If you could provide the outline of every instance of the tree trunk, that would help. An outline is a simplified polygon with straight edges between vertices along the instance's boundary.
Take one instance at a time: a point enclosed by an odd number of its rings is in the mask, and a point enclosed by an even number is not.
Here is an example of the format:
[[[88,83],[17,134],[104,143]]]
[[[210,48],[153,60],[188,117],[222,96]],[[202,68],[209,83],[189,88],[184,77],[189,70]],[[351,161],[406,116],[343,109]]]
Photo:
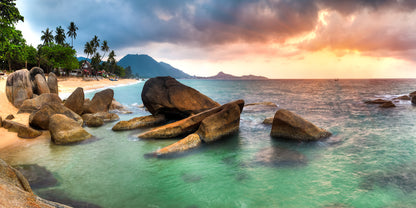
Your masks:
[[[9,58],[8,63],[9,67],[9,71],[12,71],[11,64],[11,60]]]

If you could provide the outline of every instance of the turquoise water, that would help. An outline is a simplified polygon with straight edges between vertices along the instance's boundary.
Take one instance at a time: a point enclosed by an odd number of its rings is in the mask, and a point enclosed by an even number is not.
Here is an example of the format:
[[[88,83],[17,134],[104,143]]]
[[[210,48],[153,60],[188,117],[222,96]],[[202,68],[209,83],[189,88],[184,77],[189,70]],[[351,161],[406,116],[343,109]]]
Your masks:
[[[268,101],[276,103],[279,107],[290,110],[335,134],[330,138],[321,142],[299,143],[269,137],[271,127],[261,124],[264,118],[273,116],[276,109],[264,107],[245,108],[241,116],[240,131],[236,134],[218,142],[204,146],[181,157],[167,159],[145,158],[143,155],[168,145],[177,140],[140,140],[135,136],[145,130],[114,132],[110,130],[115,123],[109,123],[99,128],[85,128],[98,139],[93,142],[68,146],[59,146],[46,141],[40,141],[17,150],[0,152],[0,157],[13,164],[38,164],[51,170],[60,183],[56,187],[34,190],[40,194],[45,191],[59,192],[75,200],[84,201],[104,207],[416,207],[416,106],[412,106],[410,101],[399,101],[396,108],[384,109],[362,103],[367,99],[378,98],[390,99],[416,90],[416,80],[306,80],[230,81],[200,80],[181,80],[181,82],[198,90],[221,103],[243,98],[247,103]],[[254,162],[259,151],[271,147],[279,147],[298,152],[306,157],[307,163],[278,166],[263,165]],[[134,113],[130,115],[119,115],[122,120],[149,114],[137,106],[142,104],[140,96],[143,82],[135,85],[114,88],[116,99],[129,107]],[[94,93],[88,93],[86,97],[92,97]]]

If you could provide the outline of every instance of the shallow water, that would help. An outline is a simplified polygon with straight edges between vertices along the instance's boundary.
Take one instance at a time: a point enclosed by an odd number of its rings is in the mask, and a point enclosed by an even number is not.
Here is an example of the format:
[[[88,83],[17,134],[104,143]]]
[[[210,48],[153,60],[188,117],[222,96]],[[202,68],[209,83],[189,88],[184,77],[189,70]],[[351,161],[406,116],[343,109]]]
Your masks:
[[[175,142],[177,140],[140,140],[135,136],[145,130],[114,132],[110,130],[115,123],[109,123],[99,128],[85,128],[98,139],[84,144],[65,146],[54,145],[48,141],[42,141],[18,150],[0,152],[0,157],[12,164],[38,164],[53,172],[59,182],[57,186],[34,191],[38,193],[49,191],[61,192],[75,200],[84,201],[104,207],[375,207],[416,207],[416,201],[416,106],[412,106],[410,101],[399,101],[396,108],[382,109],[375,105],[363,104],[365,100],[375,98],[392,98],[415,91],[416,80],[284,80],[250,81],[181,80],[181,82],[196,89],[222,104],[237,99],[244,99],[246,103],[270,101],[285,109],[291,110],[334,134],[331,138],[320,142],[300,143],[276,139],[269,136],[271,127],[261,124],[264,118],[273,116],[277,109],[268,107],[246,107],[242,113],[239,133],[221,141],[204,146],[181,157],[170,159],[146,159],[143,155]],[[269,147],[284,148],[303,155],[306,162],[301,164],[277,165],[266,165],[258,162],[258,152]],[[123,120],[149,114],[137,106],[142,104],[140,96],[143,83],[115,88],[115,99],[130,107],[134,114],[119,116]],[[92,97],[94,93],[88,93],[86,97]]]

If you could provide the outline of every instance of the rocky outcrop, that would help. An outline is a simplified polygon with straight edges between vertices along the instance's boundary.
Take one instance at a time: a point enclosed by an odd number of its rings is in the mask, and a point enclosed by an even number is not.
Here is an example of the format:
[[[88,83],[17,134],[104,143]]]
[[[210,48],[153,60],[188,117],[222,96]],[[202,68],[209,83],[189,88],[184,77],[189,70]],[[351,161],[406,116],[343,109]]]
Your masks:
[[[26,99],[29,99],[33,97],[32,84],[30,78],[30,74],[28,70],[26,69],[23,69],[16,71],[8,76],[6,83],[6,95],[8,99],[15,107],[19,108]]]
[[[18,133],[18,137],[23,138],[35,138],[41,135],[43,133],[40,131],[38,131],[22,124],[20,123],[9,120],[5,120],[2,122],[4,128],[8,129],[8,131]]]
[[[411,100],[411,96],[410,98],[408,95],[405,95],[401,96],[394,98],[394,100]]]
[[[36,94],[40,95],[46,93],[50,93],[50,91],[47,83],[45,77],[40,74],[36,74],[34,82],[36,87]]]
[[[43,106],[42,106],[40,110],[33,112],[29,117],[29,125],[35,128],[39,128],[41,129],[48,130],[50,117],[56,114],[62,114],[72,119],[76,122],[81,126],[83,123],[83,119],[77,114],[68,108],[63,105],[59,103],[48,103]]]
[[[43,94],[32,99],[25,100],[21,106],[18,112],[19,113],[31,113],[40,109],[43,105],[53,103],[57,103],[61,104],[63,102],[57,94],[50,93],[48,94]]]
[[[382,104],[390,102],[389,100],[377,99],[373,100],[365,101],[366,104]]]
[[[98,117],[102,119],[103,119],[104,122],[109,122],[118,121],[120,119],[118,115],[114,113],[104,112],[96,112],[98,113],[94,113],[93,116]]]
[[[90,134],[80,126],[77,122],[72,119],[67,117],[67,116],[60,114],[56,114],[52,116],[51,115],[49,122],[49,129],[51,134],[51,138],[54,143],[57,144],[69,144],[83,141],[92,137],[92,135]]]
[[[83,114],[82,117],[86,126],[91,127],[98,127],[103,125],[104,123],[104,122],[103,118],[96,116],[95,116],[92,114]]]
[[[172,138],[191,133],[195,132],[199,127],[202,121],[206,118],[219,112],[223,109],[225,105],[224,106],[220,106],[200,113],[178,121],[159,127],[157,127],[147,132],[142,133],[137,137],[144,139],[148,139],[150,138],[155,139],[168,138]],[[244,105],[244,100],[240,100],[232,102],[237,104],[240,109],[242,109]]]
[[[411,93],[409,93],[409,97],[411,97],[411,98],[416,96],[416,91],[415,91]]]
[[[148,115],[150,116],[146,116],[138,117],[134,118],[127,121],[122,121],[118,122],[115,126],[113,126],[112,130],[115,131],[129,130],[147,127],[152,127],[162,123],[166,121],[166,119],[164,115],[156,115],[158,116]]]
[[[83,111],[84,99],[84,93],[83,88],[79,87],[78,86],[66,100],[64,105],[79,115],[82,115]]]
[[[396,107],[396,105],[391,101],[384,103],[379,106],[381,108],[389,108]]]
[[[33,193],[31,188],[28,182],[24,176],[18,171],[10,166],[2,160],[0,158],[0,207],[9,207],[30,208],[34,207],[51,208],[69,208],[68,206],[43,199],[37,196]]]
[[[271,117],[267,117],[269,118],[264,119],[262,123],[268,125],[272,125],[273,123],[273,119],[275,118]]]
[[[192,88],[182,84],[172,77],[156,77],[148,80],[144,85],[141,96],[143,103],[152,115],[157,115],[162,114],[168,117],[168,118],[179,119],[185,118],[193,114],[196,114],[218,106],[219,104],[196,90]]]
[[[300,141],[314,141],[326,138],[332,135],[331,133],[325,130],[318,127],[296,114],[284,109],[279,109],[276,113],[274,117],[271,133],[272,138],[273,137],[297,140]]]
[[[47,82],[48,88],[49,86],[50,93],[52,93],[59,94],[58,83],[57,76],[54,74],[56,73],[50,72],[48,76]]]
[[[244,104],[244,100],[239,100],[224,105],[214,109],[220,109],[216,111],[209,110],[202,113],[211,112],[212,114],[202,119],[199,126],[198,130],[194,133],[189,135],[183,139],[173,144],[159,150],[153,153],[146,155],[148,156],[152,155],[157,157],[169,155],[183,152],[197,147],[203,143],[210,143],[220,139],[237,131],[238,131],[239,127],[240,115],[242,111]]]
[[[89,104],[89,105],[86,106],[84,113],[91,113],[104,112],[108,112],[113,99],[114,93],[115,92],[111,89],[107,89],[96,93]]]

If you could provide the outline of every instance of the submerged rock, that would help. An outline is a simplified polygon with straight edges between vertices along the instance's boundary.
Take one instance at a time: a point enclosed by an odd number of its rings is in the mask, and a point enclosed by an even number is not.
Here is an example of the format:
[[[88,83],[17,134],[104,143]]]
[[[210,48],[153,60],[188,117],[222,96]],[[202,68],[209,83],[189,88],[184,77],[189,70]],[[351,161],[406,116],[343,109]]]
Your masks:
[[[396,106],[393,102],[389,101],[389,102],[384,103],[379,106],[381,108],[387,108],[396,107]]]
[[[34,98],[30,99],[24,101],[19,110],[18,113],[31,113],[35,111],[40,110],[43,105],[54,103],[58,103],[60,104],[63,102],[57,94],[50,93],[48,94],[43,94]]]
[[[387,103],[392,101],[380,99],[376,99],[374,100],[365,101],[366,104],[382,104]]]
[[[143,103],[152,115],[165,114],[168,118],[179,119],[185,118],[193,114],[196,114],[218,106],[219,104],[196,90],[192,88],[182,84],[172,77],[158,77],[147,80],[142,91],[141,96]]]
[[[33,193],[31,188],[28,182],[24,176],[18,171],[10,166],[2,160],[0,158],[0,203],[1,207],[11,207],[28,208],[33,207],[52,208],[56,207],[65,208],[69,208],[68,206],[43,199],[37,196]]]
[[[48,130],[49,129],[49,125],[50,117],[53,115],[58,114],[62,114],[72,119],[78,123],[80,125],[82,125],[83,121],[83,119],[77,114],[68,108],[63,105],[59,103],[48,103],[39,108],[41,109],[30,114],[29,119],[29,125],[35,128],[39,128],[41,129]]]
[[[390,186],[401,189],[404,193],[411,193],[416,191],[416,169],[413,163],[412,165],[405,165],[397,167],[384,171],[380,171],[374,172],[368,175],[363,177],[363,181],[361,182],[360,187],[367,190],[372,190],[375,186],[384,187]]]
[[[80,124],[64,115],[60,114],[56,114],[52,116],[51,115],[49,122],[49,129],[51,134],[51,138],[54,143],[57,144],[69,144],[78,142],[83,141],[92,137],[92,135],[90,134],[84,129],[80,126]]]
[[[15,167],[18,171],[22,173],[24,177],[28,180],[32,189],[36,189],[50,187],[57,185],[58,182],[51,172],[44,167],[36,164],[29,164],[27,165],[19,165]]]
[[[51,94],[52,93],[59,94],[58,85],[58,81],[56,76],[55,73],[51,72],[50,72],[48,76],[47,83]]]
[[[30,78],[30,74],[28,70],[26,69],[22,69],[17,71],[16,71],[11,74],[7,77],[6,86],[6,95],[8,99],[15,107],[19,108],[26,99],[31,99],[33,95],[32,84]]]
[[[280,109],[275,114],[272,126],[271,135],[273,137],[292,139],[302,141],[314,141],[326,138],[331,136],[332,134],[329,132],[316,126],[315,125],[296,114],[284,109]]]
[[[84,104],[84,93],[83,88],[79,87],[77,88],[76,88],[66,100],[64,105],[79,115],[83,115],[82,114],[84,110],[83,108]]]
[[[408,95],[405,95],[401,96],[394,98],[394,100],[411,100],[411,96],[410,98]]]
[[[8,129],[8,131],[18,133],[18,137],[23,138],[35,138],[41,135],[42,133],[42,132],[31,128],[20,123],[9,120],[4,120],[2,123],[4,128]]]
[[[89,104],[86,107],[85,105],[84,113],[91,113],[104,112],[108,112],[113,99],[114,93],[115,92],[111,89],[106,89],[102,91],[96,93]]]
[[[58,189],[48,189],[44,190],[41,190],[37,191],[39,195],[40,196],[48,200],[54,201],[65,204],[71,206],[75,208],[101,208],[100,206],[89,202],[77,200],[74,199],[69,197],[68,194]],[[59,208],[61,207],[57,207],[55,208]]]
[[[277,147],[271,147],[265,148],[259,151],[255,156],[254,163],[262,164],[263,165],[276,167],[279,166],[289,166],[302,165],[307,163],[306,157],[302,154],[296,151],[287,149],[280,147],[275,146]]]
[[[164,115],[156,115],[158,116],[148,115],[150,116],[146,116],[138,117],[134,118],[127,121],[121,121],[116,124],[112,129],[114,131],[130,130],[140,128],[148,127],[152,127],[157,125],[166,121],[166,119]]]
[[[272,125],[273,123],[273,119],[275,118],[271,117],[267,117],[269,118],[264,119],[262,123],[268,125]]]

